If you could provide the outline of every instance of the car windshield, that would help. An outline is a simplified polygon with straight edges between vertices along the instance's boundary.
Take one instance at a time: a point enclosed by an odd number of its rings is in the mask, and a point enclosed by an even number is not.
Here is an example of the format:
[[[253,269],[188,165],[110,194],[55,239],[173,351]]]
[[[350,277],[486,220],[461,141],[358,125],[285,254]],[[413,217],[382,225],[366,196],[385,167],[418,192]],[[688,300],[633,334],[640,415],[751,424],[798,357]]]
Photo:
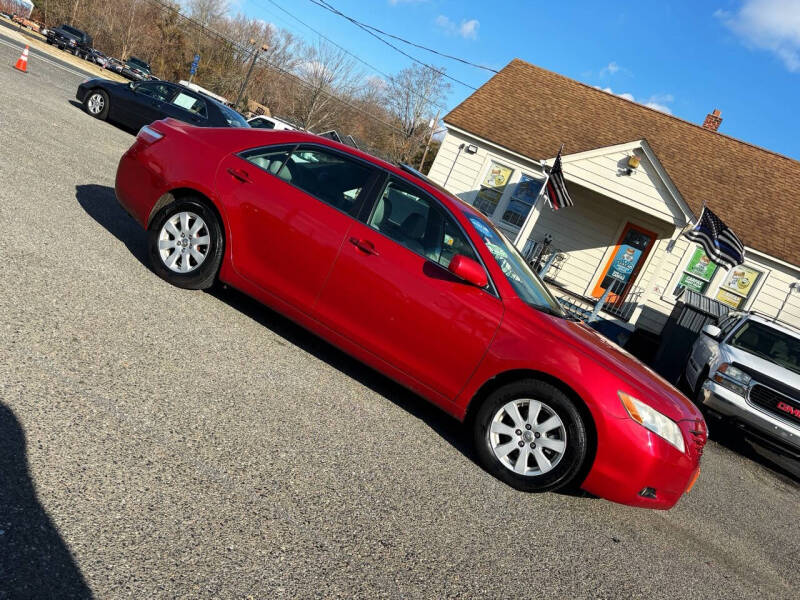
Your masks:
[[[228,125],[232,127],[242,127],[249,128],[250,126],[244,117],[237,112],[219,103],[219,107]]]
[[[466,216],[479,235],[481,240],[497,262],[505,276],[516,293],[525,303],[538,310],[560,317],[566,317],[564,312],[557,301],[538,277],[530,268],[514,246],[492,225],[470,212],[464,211]]]
[[[794,337],[767,325],[754,321],[747,321],[732,337],[729,344],[735,347],[760,357],[796,373],[800,374],[800,338]]]

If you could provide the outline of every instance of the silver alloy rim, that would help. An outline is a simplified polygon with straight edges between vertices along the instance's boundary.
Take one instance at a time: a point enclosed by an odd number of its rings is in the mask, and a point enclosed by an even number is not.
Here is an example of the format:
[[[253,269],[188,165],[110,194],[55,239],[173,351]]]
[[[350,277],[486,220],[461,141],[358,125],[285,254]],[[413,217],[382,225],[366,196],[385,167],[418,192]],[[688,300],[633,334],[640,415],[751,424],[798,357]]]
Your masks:
[[[537,476],[547,473],[557,466],[564,455],[567,445],[566,429],[562,420],[554,410],[543,402],[533,399],[516,399],[507,403],[496,412],[487,431],[487,441],[495,456],[505,467],[517,474],[525,476]]]
[[[158,243],[158,248],[161,259],[165,266],[176,273],[189,273],[200,267],[206,258],[210,247],[210,233],[206,224],[203,219],[193,212],[183,211],[171,216],[164,224],[159,232]]]
[[[104,100],[101,94],[96,93],[89,97],[88,104],[89,111],[93,114],[99,114],[103,110],[104,104]]]

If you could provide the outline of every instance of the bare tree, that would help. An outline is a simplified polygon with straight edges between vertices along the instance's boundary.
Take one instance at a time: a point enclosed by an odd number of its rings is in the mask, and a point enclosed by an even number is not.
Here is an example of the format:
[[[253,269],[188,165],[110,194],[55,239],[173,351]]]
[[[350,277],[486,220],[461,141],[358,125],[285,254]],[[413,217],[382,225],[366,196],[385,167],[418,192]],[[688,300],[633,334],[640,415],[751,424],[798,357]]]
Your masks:
[[[436,111],[436,105],[442,103],[450,87],[444,79],[442,67],[436,70],[416,64],[402,70],[388,81],[384,93],[385,105],[395,118],[402,133],[398,138],[393,152],[399,160],[406,161],[414,154],[429,132],[428,124]]]
[[[304,84],[298,85],[293,100],[292,115],[303,128],[314,131],[335,126],[335,116],[343,104],[337,97],[351,97],[357,89],[363,77],[356,71],[354,60],[342,50],[322,41],[315,45],[307,47],[303,59],[298,64],[295,71]]]

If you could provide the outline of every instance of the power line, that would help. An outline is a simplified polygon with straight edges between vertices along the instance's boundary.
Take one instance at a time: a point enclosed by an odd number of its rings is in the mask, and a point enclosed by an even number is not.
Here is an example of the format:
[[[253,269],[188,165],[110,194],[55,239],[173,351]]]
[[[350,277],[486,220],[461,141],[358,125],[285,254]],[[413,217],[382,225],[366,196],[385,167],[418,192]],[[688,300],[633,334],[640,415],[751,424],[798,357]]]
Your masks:
[[[190,16],[185,15],[178,9],[165,3],[161,0],[148,0],[160,6],[162,10],[172,12],[202,31],[209,37],[214,37],[231,45],[244,54],[251,56],[259,51],[247,47],[240,43],[227,37]],[[320,93],[343,104],[404,135],[406,134],[402,129],[382,119],[360,107],[344,99],[324,90],[320,89]],[[270,64],[269,59],[261,55],[257,55],[256,61],[265,63],[267,67],[273,69],[297,82],[310,88],[316,87],[295,74],[288,71],[276,65]]]
[[[359,21],[341,12],[324,0],[309,0],[318,6],[336,14],[347,20],[388,46],[415,62],[433,71],[450,80],[474,91],[478,91],[475,87],[449,75],[444,71],[436,68],[414,57],[390,42],[386,40]]]
[[[357,20],[346,17],[350,20],[366,28],[416,48],[421,49],[439,56],[456,61],[475,68],[484,70],[497,74],[499,71],[490,67],[476,63],[463,58],[447,54],[435,49],[413,42],[403,37],[392,34],[381,29],[362,22]],[[339,12],[328,3],[323,0],[323,3],[327,5],[331,11],[344,16],[343,14]]]
[[[281,6],[273,0],[266,0],[271,4],[303,25],[316,34],[369,68],[389,79],[394,81],[395,77],[386,73],[340,45]],[[439,103],[435,102],[421,94],[413,88],[408,86],[401,86],[403,87],[419,98],[447,112],[447,107]],[[400,85],[399,83],[395,81],[396,84]]]

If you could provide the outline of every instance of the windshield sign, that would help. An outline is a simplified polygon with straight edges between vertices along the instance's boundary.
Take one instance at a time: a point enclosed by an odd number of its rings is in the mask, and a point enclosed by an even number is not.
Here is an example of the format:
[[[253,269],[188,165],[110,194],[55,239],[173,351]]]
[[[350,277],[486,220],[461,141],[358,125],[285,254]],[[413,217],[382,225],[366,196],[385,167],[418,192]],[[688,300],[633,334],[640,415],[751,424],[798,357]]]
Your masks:
[[[730,345],[760,357],[796,373],[800,374],[800,339],[788,335],[767,325],[753,321],[748,321],[731,338]]]
[[[531,270],[517,250],[502,234],[492,226],[473,214],[465,213],[468,219],[478,233],[483,243],[495,259],[512,287],[520,298],[527,304],[538,310],[563,317],[564,313],[559,304],[536,274]]]

